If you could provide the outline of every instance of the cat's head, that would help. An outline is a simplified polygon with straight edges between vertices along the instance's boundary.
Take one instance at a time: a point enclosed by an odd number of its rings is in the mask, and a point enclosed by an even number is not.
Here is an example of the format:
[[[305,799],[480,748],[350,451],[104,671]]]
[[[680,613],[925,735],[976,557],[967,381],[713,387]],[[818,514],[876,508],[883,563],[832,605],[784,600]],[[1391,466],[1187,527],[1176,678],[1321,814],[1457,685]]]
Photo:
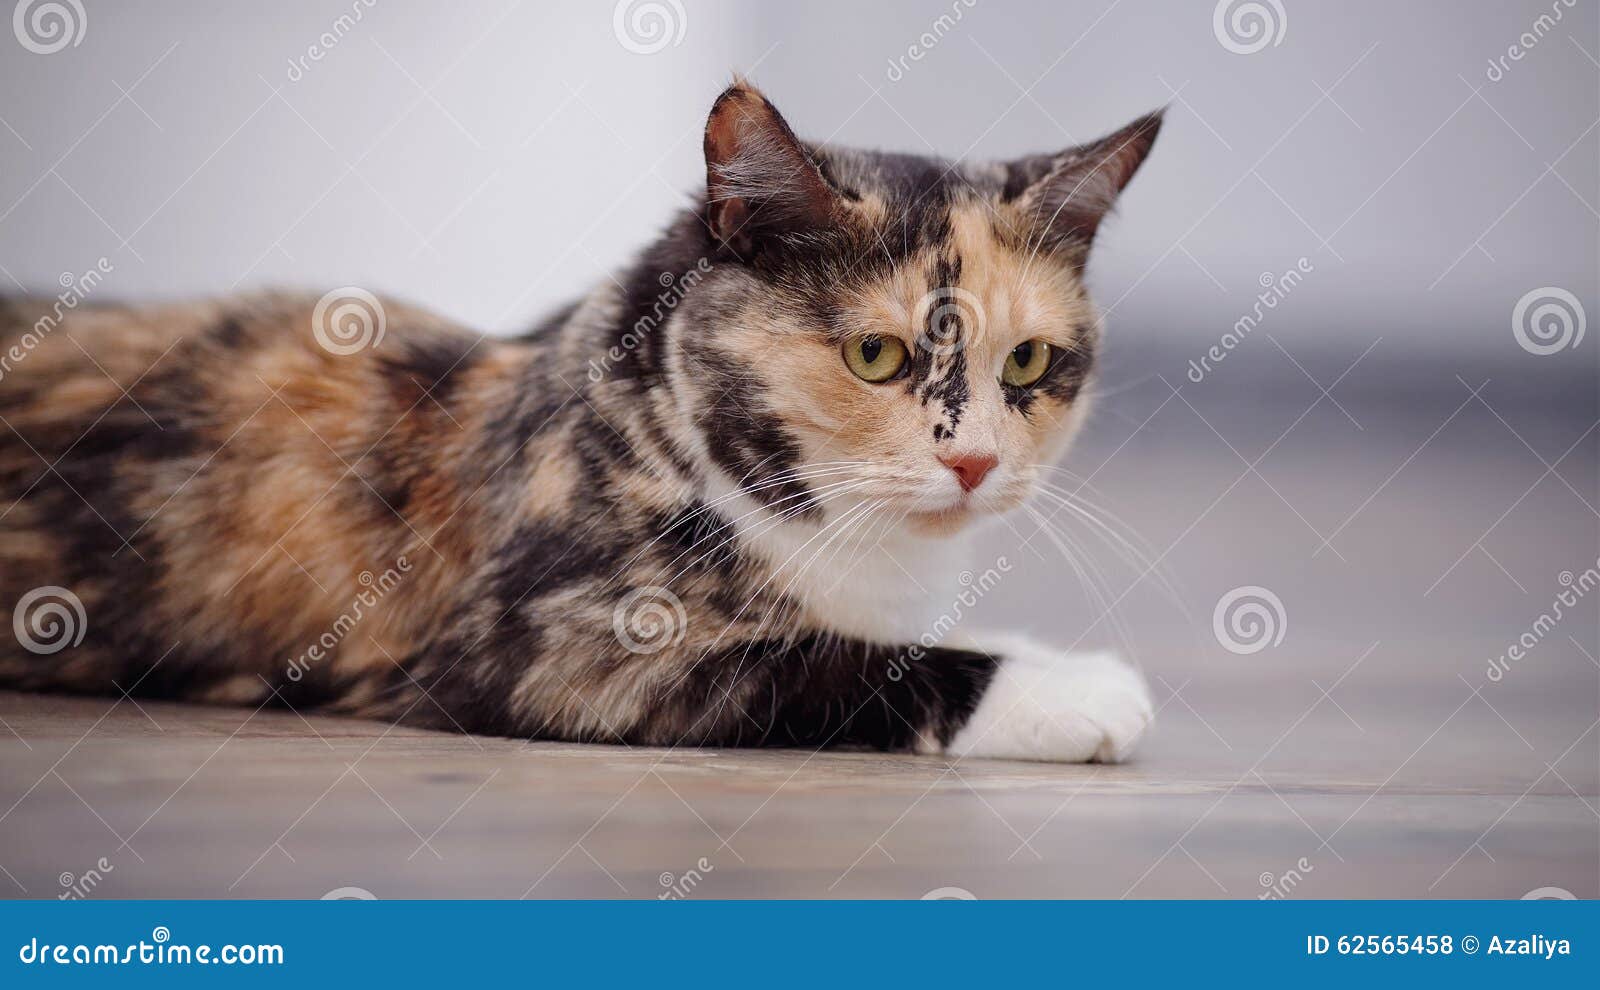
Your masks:
[[[817,521],[866,503],[865,512],[899,514],[915,532],[951,532],[976,516],[1012,508],[1028,496],[1041,467],[1060,455],[1081,420],[1100,333],[1081,278],[1097,228],[1153,146],[1161,115],[1144,116],[1109,136],[1061,152],[994,164],[956,164],[929,157],[859,151],[800,141],[764,95],[741,82],[726,90],[712,108],[704,137],[708,190],[700,213],[710,272],[688,301],[691,318],[670,349],[679,405],[692,415],[709,456],[728,479],[773,509]]]

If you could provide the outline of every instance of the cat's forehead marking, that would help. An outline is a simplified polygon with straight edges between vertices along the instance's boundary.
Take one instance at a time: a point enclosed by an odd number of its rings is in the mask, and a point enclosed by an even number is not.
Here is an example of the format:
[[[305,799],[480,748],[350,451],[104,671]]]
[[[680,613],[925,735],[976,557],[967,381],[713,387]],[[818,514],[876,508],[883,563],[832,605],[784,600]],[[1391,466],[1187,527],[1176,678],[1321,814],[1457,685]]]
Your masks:
[[[1004,352],[1046,326],[1053,326],[1058,340],[1075,326],[1082,314],[1077,303],[1082,293],[1074,275],[1047,257],[1039,259],[1026,250],[1026,239],[1016,236],[1019,218],[1003,204],[962,196],[942,210],[934,226],[941,236],[926,243],[883,287],[895,297],[886,308],[898,315],[898,326],[916,339],[906,390],[937,415],[930,431],[938,444],[956,438],[974,395],[974,375],[985,374]]]
[[[916,231],[893,264],[853,290],[843,308],[845,325],[894,333],[906,341],[911,354],[903,389],[929,416],[927,428],[936,444],[955,439],[972,415],[972,404],[983,387],[980,377],[996,374],[1006,352],[1030,337],[1047,336],[1056,347],[1070,348],[1093,320],[1075,271],[1048,253],[1035,253],[1024,233],[1024,219],[1013,206],[971,188],[953,193],[935,208],[920,209],[907,229]],[[894,198],[888,208],[891,217],[900,215],[905,204]],[[897,235],[898,220],[887,229]]]
[[[922,405],[938,404],[943,419],[934,426],[934,438],[941,441],[955,437],[965,406],[971,397],[965,349],[982,327],[981,305],[960,285],[963,261],[953,244],[945,243],[936,253],[927,276],[928,289],[920,303],[919,324],[916,328],[919,358],[913,365],[912,376]]]

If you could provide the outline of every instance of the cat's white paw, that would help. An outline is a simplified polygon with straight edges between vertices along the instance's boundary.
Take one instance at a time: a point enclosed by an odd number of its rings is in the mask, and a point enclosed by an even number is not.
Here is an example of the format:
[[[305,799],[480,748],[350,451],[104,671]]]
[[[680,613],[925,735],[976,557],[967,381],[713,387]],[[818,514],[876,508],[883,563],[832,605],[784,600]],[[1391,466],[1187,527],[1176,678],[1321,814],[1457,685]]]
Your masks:
[[[1003,659],[967,724],[946,745],[945,753],[959,757],[980,757],[1060,762],[1116,762],[1126,759],[1154,716],[1148,685],[1136,669],[1109,652],[1065,653],[1024,637],[984,637],[983,650]]]

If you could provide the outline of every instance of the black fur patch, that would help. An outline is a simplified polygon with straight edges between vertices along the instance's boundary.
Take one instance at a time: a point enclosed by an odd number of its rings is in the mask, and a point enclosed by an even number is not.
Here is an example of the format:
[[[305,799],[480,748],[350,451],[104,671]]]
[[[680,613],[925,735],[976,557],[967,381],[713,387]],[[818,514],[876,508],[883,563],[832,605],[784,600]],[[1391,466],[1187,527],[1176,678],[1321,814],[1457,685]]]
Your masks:
[[[228,314],[209,330],[209,337],[222,347],[232,350],[239,348],[246,343],[247,337],[243,321],[235,314]]]
[[[735,582],[743,561],[732,527],[719,515],[709,510],[704,503],[696,501],[688,504],[674,512],[655,516],[650,520],[650,533],[645,539],[654,541],[653,546],[673,573],[698,573],[710,575],[726,582]]]
[[[397,333],[390,346],[377,349],[378,365],[389,379],[392,394],[400,412],[413,407],[429,415],[436,411],[428,399],[448,408],[456,382],[478,360],[478,351],[471,339],[458,337],[425,337],[419,334],[403,339]]]
[[[617,540],[602,526],[591,527],[579,538],[580,528],[570,524],[539,520],[526,520],[518,526],[511,538],[497,548],[492,556],[498,562],[489,583],[489,591],[498,606],[497,614],[511,608],[517,601],[543,596],[587,579],[610,577],[635,549]]]
[[[703,388],[712,394],[709,404],[698,411],[697,424],[702,431],[713,459],[757,500],[778,511],[813,520],[821,519],[821,511],[808,487],[798,480],[783,478],[800,467],[800,447],[779,418],[767,408],[762,394],[763,390],[752,369],[710,346],[700,342],[687,345],[692,359],[703,375]]]
[[[652,713],[651,723],[640,732],[639,742],[658,745],[695,744],[793,746],[849,745],[885,750],[912,748],[922,732],[945,744],[964,725],[992,677],[998,660],[983,653],[937,647],[910,651],[845,638],[816,636],[797,641],[765,641],[725,648],[699,662],[678,695]],[[701,698],[719,699],[725,694],[740,700],[739,706],[696,703]],[[742,712],[757,714],[763,724],[753,726]]]

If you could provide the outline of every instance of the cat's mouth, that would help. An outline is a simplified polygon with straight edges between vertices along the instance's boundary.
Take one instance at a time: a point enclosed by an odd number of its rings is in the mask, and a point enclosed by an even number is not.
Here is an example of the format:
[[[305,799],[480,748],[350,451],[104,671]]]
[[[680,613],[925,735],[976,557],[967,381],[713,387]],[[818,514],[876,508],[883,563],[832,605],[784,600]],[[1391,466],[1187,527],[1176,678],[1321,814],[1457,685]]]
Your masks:
[[[851,498],[843,501],[843,512],[848,513],[865,505],[867,516],[891,518],[893,526],[903,527],[920,536],[950,536],[975,523],[1013,510],[1025,501],[1030,492],[1030,488],[1017,477],[993,479],[988,483],[969,489],[942,484],[949,479],[939,476],[900,481],[851,491]]]

